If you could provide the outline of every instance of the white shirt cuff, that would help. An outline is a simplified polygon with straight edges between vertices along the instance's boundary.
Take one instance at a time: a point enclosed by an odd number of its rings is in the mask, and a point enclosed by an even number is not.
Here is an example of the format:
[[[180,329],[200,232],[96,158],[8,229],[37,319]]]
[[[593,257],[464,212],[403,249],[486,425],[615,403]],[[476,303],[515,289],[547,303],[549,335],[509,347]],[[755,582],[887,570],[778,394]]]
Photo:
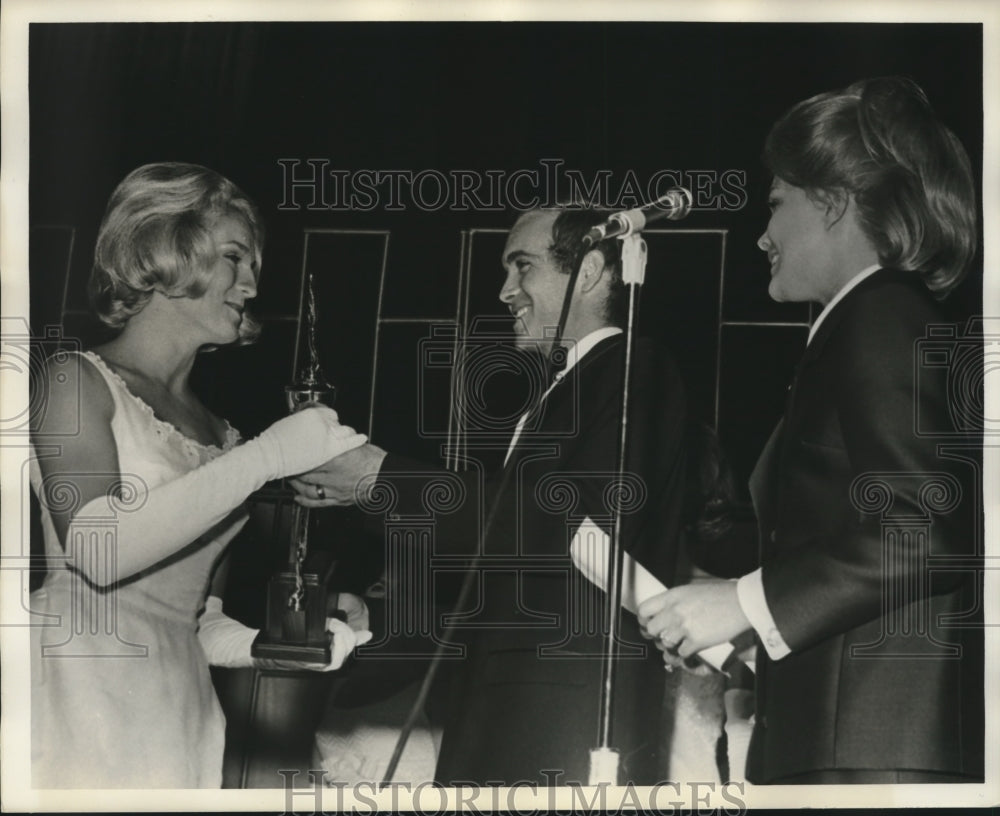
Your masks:
[[[738,579],[736,585],[738,601],[743,612],[760,638],[771,660],[779,660],[791,652],[778,629],[768,606],[763,588],[762,569],[758,569]]]

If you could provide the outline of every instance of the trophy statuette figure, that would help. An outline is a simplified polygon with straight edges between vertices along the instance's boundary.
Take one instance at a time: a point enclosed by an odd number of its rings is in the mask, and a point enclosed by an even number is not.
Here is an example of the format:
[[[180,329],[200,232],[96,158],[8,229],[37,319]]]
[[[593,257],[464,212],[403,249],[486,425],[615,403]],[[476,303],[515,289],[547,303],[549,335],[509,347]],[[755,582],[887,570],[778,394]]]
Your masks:
[[[268,584],[266,624],[253,643],[252,656],[261,658],[288,659],[321,664],[329,663],[331,659],[330,635],[326,631],[327,611],[336,607],[336,595],[328,593],[326,585],[336,564],[325,552],[309,553],[310,510],[294,503],[289,547],[287,569],[272,576]],[[316,351],[316,311],[312,272],[308,277],[308,299],[307,330],[309,361],[307,368],[291,385],[286,386],[286,401],[290,412],[301,410],[311,405],[322,404],[333,407],[337,390],[325,380]]]

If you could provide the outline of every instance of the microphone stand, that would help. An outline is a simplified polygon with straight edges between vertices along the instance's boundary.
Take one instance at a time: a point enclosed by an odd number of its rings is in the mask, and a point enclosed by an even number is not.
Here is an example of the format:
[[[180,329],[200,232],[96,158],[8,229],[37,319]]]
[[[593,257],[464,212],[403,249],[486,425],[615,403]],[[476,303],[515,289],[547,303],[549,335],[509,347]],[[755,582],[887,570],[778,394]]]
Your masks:
[[[611,745],[611,724],[620,615],[624,551],[620,545],[621,526],[620,486],[616,495],[609,561],[609,589],[607,593],[607,607],[609,626],[606,649],[602,657],[602,684],[599,705],[598,746],[590,751],[589,785],[617,784],[619,754]],[[628,404],[638,301],[637,287],[644,283],[647,247],[640,233],[630,232],[620,236],[623,283],[629,288],[628,314],[622,384],[623,399],[616,471],[619,486],[623,484],[627,453]],[[453,617],[436,649],[415,701],[401,730],[380,785],[383,789],[391,783],[406,744],[430,691],[449,638],[457,626]],[[550,354],[550,369],[560,368],[565,364],[566,352],[561,343],[583,257],[590,247],[585,247],[569,274],[561,312]],[[509,483],[513,469],[505,466],[481,532],[481,541],[485,541],[491,531],[501,498]],[[466,603],[472,588],[476,564],[475,560],[464,578],[454,609],[458,612]]]
[[[379,788],[387,787],[391,782],[409,737],[429,694],[439,666],[444,656],[448,641],[455,630],[457,617],[453,615],[435,650],[417,696],[398,737]],[[567,351],[560,345],[579,274],[583,253],[570,270],[559,320],[549,356],[549,374],[565,365]],[[486,542],[494,523],[500,500],[508,486],[514,469],[505,465],[495,492],[490,503],[489,510],[481,532],[480,542]],[[465,576],[453,609],[454,614],[461,611],[467,602],[472,589],[477,561],[473,560]],[[539,401],[529,409],[530,414],[536,412],[543,398],[544,391],[539,396]]]
[[[621,392],[622,402],[616,469],[617,489],[614,493],[614,520],[610,541],[606,606],[608,626],[605,651],[602,656],[601,696],[599,702],[598,744],[590,753],[589,785],[618,785],[619,753],[611,745],[612,716],[615,686],[615,671],[618,653],[624,554],[621,544],[622,524],[621,501],[627,457],[629,402],[634,344],[638,309],[638,289],[644,282],[647,253],[647,247],[640,233],[632,232],[620,237],[621,247],[622,279],[629,293]]]

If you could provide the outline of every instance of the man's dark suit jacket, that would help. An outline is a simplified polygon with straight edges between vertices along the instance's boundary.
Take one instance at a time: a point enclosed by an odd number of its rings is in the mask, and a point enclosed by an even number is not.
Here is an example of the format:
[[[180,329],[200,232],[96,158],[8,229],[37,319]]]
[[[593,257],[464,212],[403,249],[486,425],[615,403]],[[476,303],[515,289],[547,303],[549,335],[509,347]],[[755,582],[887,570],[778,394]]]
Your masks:
[[[914,275],[881,269],[848,293],[829,313],[809,344],[788,395],[785,415],[751,476],[751,492],[760,525],[763,586],[770,611],[792,653],[774,662],[758,648],[756,722],[746,773],[752,782],[795,781],[792,775],[823,770],[910,770],[983,776],[983,692],[981,577],[948,556],[975,556],[980,535],[976,437],[959,441],[950,452],[938,446],[949,438],[917,431],[951,426],[943,355],[922,358],[919,345],[929,326],[946,322],[938,305]]]
[[[541,415],[521,435],[506,466],[507,475],[484,479],[475,471],[460,474],[465,499],[456,510],[435,516],[435,555],[479,556],[474,569],[478,577],[468,609],[470,618],[460,634],[469,652],[459,663],[457,688],[450,704],[437,771],[440,783],[586,783],[590,748],[596,748],[603,623],[596,608],[605,598],[574,568],[568,551],[573,532],[586,516],[609,532],[620,417],[623,336],[603,339],[572,368],[543,401]],[[625,499],[623,542],[627,551],[668,585],[675,570],[683,497],[683,387],[673,363],[661,352],[640,341],[636,349],[630,416],[630,441],[626,481],[635,492]],[[658,652],[639,635],[635,617],[622,613],[623,656],[618,663],[612,744],[620,750],[623,777],[637,783],[652,783],[657,776],[664,669]],[[423,465],[389,454],[382,465],[377,486],[393,491],[397,517],[420,511],[434,473]],[[497,501],[495,520],[481,545],[479,530],[491,501]]]

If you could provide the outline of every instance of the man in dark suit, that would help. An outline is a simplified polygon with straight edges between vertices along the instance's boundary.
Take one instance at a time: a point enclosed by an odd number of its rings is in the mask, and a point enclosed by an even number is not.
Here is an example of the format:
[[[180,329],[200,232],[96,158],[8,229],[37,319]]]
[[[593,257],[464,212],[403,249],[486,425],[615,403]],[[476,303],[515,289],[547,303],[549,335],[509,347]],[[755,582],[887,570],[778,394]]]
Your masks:
[[[563,336],[567,363],[518,424],[501,471],[483,481],[477,472],[460,473],[465,502],[435,518],[435,555],[472,555],[475,579],[462,632],[468,651],[461,663],[438,762],[437,777],[442,783],[587,783],[590,750],[596,747],[601,671],[607,625],[603,592],[582,576],[578,559],[595,559],[612,528],[622,399],[624,290],[616,241],[603,241],[584,253],[582,236],[606,216],[592,210],[536,210],[518,218],[501,257],[507,275],[499,295],[513,316],[518,351],[549,353],[573,265],[580,265]],[[623,546],[634,559],[667,585],[673,580],[683,497],[683,388],[673,363],[659,350],[641,342],[636,347],[629,416],[631,433],[623,491]],[[611,744],[620,751],[620,780],[647,785],[658,780],[663,670],[657,655],[640,636],[635,616],[623,612]],[[361,482],[361,504],[380,492],[390,491],[395,516],[425,512],[425,487],[441,474],[434,469],[368,445],[353,456],[340,457],[296,483],[305,504],[353,503]],[[485,508],[496,508],[484,532]]]

